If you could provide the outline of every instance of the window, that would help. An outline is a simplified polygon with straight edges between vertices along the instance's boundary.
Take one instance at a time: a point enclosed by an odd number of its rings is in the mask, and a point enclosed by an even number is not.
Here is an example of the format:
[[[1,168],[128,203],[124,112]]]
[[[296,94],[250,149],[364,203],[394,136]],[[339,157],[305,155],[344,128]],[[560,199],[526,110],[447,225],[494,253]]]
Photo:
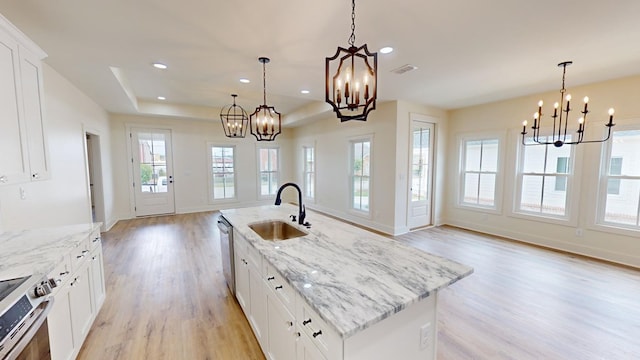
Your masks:
[[[490,139],[462,139],[461,164],[461,168],[462,174],[460,204],[465,205],[492,208],[496,209],[496,188],[498,171],[499,147],[499,139],[494,138]]]
[[[351,157],[350,161],[351,175],[351,209],[368,213],[370,208],[370,191],[371,143],[371,139],[364,140],[355,140],[350,142],[351,150]]]
[[[573,167],[573,146],[556,147],[552,145],[535,145],[533,146],[521,146],[521,155],[519,163],[518,179],[520,191],[516,208],[517,212],[563,219],[568,219],[567,205]],[[544,137],[540,137],[542,141],[547,141]]]
[[[259,148],[259,167],[260,195],[263,196],[275,195],[278,189],[279,173],[279,148]]]
[[[304,146],[303,149],[303,187],[304,197],[308,199],[314,199],[315,195],[315,152],[314,147],[308,147]]]
[[[640,130],[636,129],[614,131],[611,139],[607,144],[607,150],[605,159],[607,171],[602,176],[603,183],[601,187],[602,191],[607,193],[602,194],[604,201],[604,208],[600,217],[600,222],[619,227],[640,230]]]
[[[211,156],[212,192],[213,200],[231,199],[236,197],[235,168],[235,155],[234,147],[230,146],[217,146],[213,145],[211,148]]]

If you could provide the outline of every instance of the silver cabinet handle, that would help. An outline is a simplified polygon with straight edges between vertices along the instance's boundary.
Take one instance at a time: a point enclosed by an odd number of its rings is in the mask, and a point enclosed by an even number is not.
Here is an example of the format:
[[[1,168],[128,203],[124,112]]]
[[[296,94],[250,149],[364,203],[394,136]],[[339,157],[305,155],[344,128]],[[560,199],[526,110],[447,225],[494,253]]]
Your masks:
[[[0,183],[6,183],[7,181],[7,177],[3,175],[1,176],[0,177]]]
[[[33,173],[32,176],[33,179],[39,179],[39,173],[35,172],[37,173]]]

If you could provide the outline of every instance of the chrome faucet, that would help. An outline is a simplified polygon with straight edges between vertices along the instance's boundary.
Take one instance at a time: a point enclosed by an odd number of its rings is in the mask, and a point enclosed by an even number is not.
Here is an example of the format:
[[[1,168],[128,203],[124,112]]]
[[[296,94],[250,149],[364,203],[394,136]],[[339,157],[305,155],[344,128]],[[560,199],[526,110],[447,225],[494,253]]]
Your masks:
[[[306,211],[305,207],[302,203],[302,194],[301,190],[297,184],[289,182],[284,184],[278,189],[275,201],[275,205],[281,205],[281,194],[284,189],[289,186],[293,187],[297,190],[298,194],[298,207],[299,205],[298,222],[300,224],[308,227],[312,224],[305,222],[306,215]],[[295,217],[293,220],[295,221]]]

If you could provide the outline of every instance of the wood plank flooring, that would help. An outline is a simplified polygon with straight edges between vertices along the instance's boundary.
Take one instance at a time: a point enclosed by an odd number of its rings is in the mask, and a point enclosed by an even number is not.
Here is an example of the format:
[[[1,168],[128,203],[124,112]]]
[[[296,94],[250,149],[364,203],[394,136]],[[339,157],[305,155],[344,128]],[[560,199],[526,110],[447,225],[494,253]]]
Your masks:
[[[555,252],[451,227],[441,227],[418,231],[394,238],[417,248],[473,266],[475,273],[440,293],[438,317],[438,359],[640,359],[640,271]],[[123,220],[103,235],[107,298],[77,359],[265,359],[239,306],[229,293],[222,274],[216,212]]]

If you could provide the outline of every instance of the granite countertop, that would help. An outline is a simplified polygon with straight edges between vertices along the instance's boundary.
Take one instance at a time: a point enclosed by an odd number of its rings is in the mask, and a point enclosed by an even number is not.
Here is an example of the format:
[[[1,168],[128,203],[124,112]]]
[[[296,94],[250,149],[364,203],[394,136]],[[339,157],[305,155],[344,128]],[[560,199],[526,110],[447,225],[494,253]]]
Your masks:
[[[78,246],[80,242],[88,238],[93,231],[100,229],[101,223],[88,223],[82,224],[46,228],[12,231],[0,233],[0,280],[20,277],[35,274],[46,275],[56,267],[71,250]]]
[[[238,232],[270,262],[312,308],[344,338],[348,337],[431,295],[473,272],[472,268],[445,258],[433,255],[399,242],[308,210],[306,220],[313,224],[310,229],[289,221],[289,215],[298,213],[298,207],[288,204],[277,206],[273,205],[220,211]],[[309,234],[305,236],[282,241],[265,241],[246,225],[267,220],[279,220],[286,221]]]

